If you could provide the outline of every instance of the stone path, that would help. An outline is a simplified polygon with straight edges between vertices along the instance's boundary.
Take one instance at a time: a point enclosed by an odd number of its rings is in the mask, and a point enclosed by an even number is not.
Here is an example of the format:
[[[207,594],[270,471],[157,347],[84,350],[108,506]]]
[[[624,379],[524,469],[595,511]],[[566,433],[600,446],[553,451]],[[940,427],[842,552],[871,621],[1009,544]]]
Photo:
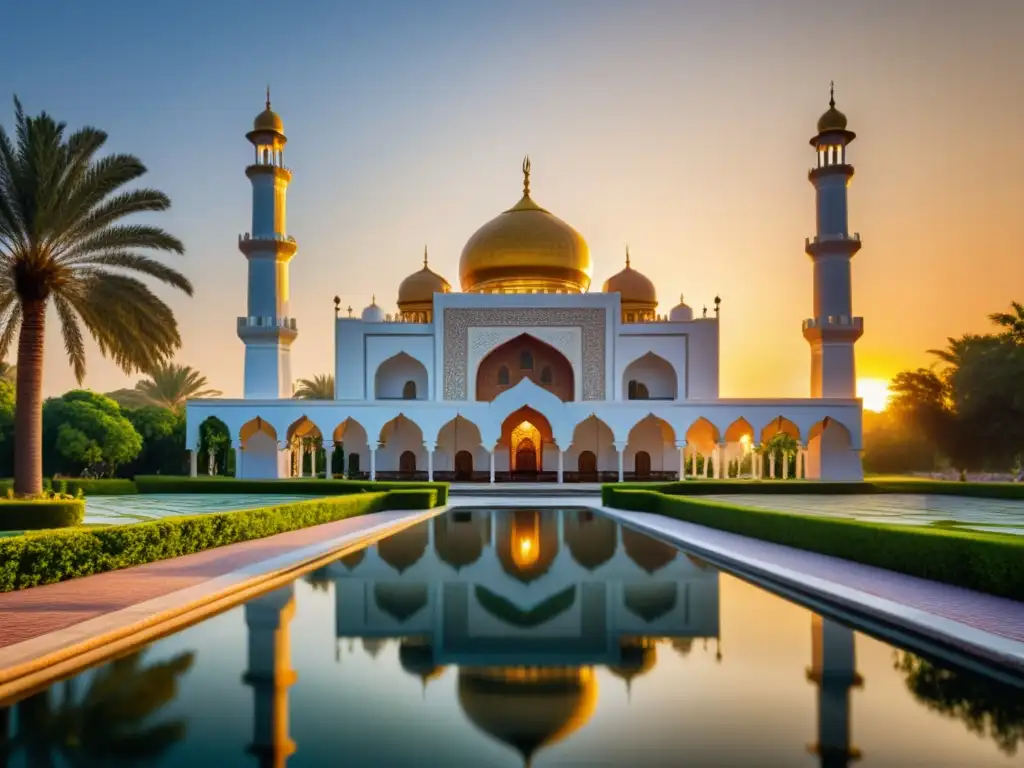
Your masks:
[[[184,589],[249,566],[321,541],[361,531],[409,516],[409,512],[395,511],[360,516],[257,540],[230,545],[172,559],[38,587],[0,594],[0,649],[75,625],[81,622]]]
[[[86,498],[86,513],[84,522],[88,524],[120,524],[133,523],[170,516],[185,516],[286,504],[316,498],[310,495],[250,494],[146,494],[142,495],[108,496],[92,496]]]
[[[1024,501],[933,495],[887,494],[845,495],[801,495],[797,494],[759,495],[724,494],[698,497],[744,506],[805,514],[840,517],[880,523],[919,525],[934,525],[940,523],[945,527],[1024,535]]]

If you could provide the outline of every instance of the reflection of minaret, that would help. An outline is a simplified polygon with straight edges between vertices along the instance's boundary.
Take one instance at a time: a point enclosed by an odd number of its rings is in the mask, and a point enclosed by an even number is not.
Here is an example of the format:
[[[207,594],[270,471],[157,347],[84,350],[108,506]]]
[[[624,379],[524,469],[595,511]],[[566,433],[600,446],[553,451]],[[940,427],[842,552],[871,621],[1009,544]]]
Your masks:
[[[290,585],[257,597],[245,605],[245,614],[248,631],[248,668],[242,680],[254,690],[254,723],[253,740],[247,751],[258,758],[260,768],[284,768],[288,758],[295,750],[295,745],[288,736],[288,688],[296,681],[296,674],[291,668],[290,657],[289,624],[295,612],[294,587]]]
[[[818,741],[808,749],[819,756],[821,768],[844,768],[861,756],[859,750],[851,745],[850,722],[850,688],[863,686],[863,679],[856,671],[855,634],[852,629],[814,614],[812,618],[812,667],[807,670],[807,679],[818,685]]]

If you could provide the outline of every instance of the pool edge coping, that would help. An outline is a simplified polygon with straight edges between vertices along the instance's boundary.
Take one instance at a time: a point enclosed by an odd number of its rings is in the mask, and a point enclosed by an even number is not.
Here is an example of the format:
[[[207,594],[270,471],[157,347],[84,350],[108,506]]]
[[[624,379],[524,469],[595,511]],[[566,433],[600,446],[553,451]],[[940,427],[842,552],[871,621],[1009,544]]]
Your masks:
[[[709,556],[742,578],[764,579],[794,592],[833,604],[842,609],[863,615],[881,623],[967,655],[1014,670],[1017,674],[1024,673],[1024,643],[996,633],[833,581],[748,556],[731,553],[716,544],[694,540],[634,516],[642,514],[657,518],[655,513],[636,513],[600,505],[594,508],[621,523],[668,541],[673,545],[697,555]]]
[[[451,506],[445,505],[426,510],[414,510],[399,518],[380,523],[261,560],[185,588],[100,615],[58,630],[27,639],[0,649],[0,702],[6,702],[27,691],[39,688],[132,648],[158,639],[291,581],[352,551],[362,549],[386,537],[447,512]],[[40,654],[39,644],[45,645]]]

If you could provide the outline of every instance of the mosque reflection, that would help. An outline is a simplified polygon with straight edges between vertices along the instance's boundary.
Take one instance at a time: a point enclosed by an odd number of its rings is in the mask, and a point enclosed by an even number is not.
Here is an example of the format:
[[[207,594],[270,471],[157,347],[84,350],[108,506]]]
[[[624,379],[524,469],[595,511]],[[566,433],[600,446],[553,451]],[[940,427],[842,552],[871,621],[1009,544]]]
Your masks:
[[[365,550],[355,552],[312,574],[310,580],[321,585],[334,583],[336,640],[359,641],[374,656],[386,643],[397,642],[400,666],[427,686],[451,666],[457,667],[457,698],[465,718],[481,731],[517,751],[527,766],[541,749],[570,737],[590,719],[598,703],[598,671],[604,667],[626,685],[655,668],[659,652],[690,654],[694,641],[713,642],[716,661],[723,661],[719,641],[719,571],[669,545],[586,510],[460,510],[405,530]],[[255,603],[248,604],[251,679],[266,683],[257,690],[254,750],[263,766],[283,766],[293,747],[287,736],[287,686],[292,677],[284,651],[290,591],[267,595],[267,616],[257,621]],[[819,756],[822,766],[844,766],[859,756],[850,744],[849,690],[861,681],[855,670],[853,631],[814,616],[812,663],[807,678],[818,686],[818,740],[808,748]],[[262,640],[253,636],[257,627],[263,628]]]

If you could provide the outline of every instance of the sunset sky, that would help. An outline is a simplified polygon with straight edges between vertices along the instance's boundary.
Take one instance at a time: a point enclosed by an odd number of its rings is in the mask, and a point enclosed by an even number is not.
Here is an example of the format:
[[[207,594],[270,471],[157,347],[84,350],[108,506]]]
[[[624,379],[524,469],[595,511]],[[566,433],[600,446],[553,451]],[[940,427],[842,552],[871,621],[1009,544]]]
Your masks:
[[[151,170],[144,181],[170,194],[174,209],[156,220],[187,243],[187,255],[176,262],[197,285],[193,299],[163,291],[179,316],[184,342],[178,361],[198,368],[229,396],[241,395],[243,348],[235,333],[235,318],[246,313],[246,260],[237,249],[237,235],[250,229],[250,185],[243,172],[253,150],[245,139],[268,82],[289,139],[285,162],[295,172],[288,199],[289,229],[301,248],[292,263],[292,310],[301,330],[293,348],[293,372],[300,378],[333,371],[333,295],[359,311],[373,296],[391,311],[401,277],[419,268],[424,244],[430,246],[431,266],[457,286],[460,249],[477,227],[519,199],[522,156],[531,154],[533,198],[585,235],[595,263],[593,291],[622,265],[627,242],[635,267],[655,281],[664,313],[683,295],[697,310],[721,293],[722,397],[807,396],[810,355],[799,326],[811,311],[811,266],[802,241],[814,232],[814,192],[805,175],[815,159],[808,141],[827,103],[829,79],[857,137],[851,149],[850,225],[865,241],[853,264],[855,313],[864,316],[866,332],[857,347],[860,377],[884,378],[930,361],[924,350],[963,332],[988,330],[987,314],[1024,298],[1024,254],[1020,229],[1024,202],[1024,47],[1024,2],[947,0],[638,2],[516,0],[512,2],[329,2],[64,0],[56,3],[5,3],[0,18],[5,33],[0,52],[0,122],[10,128],[15,92],[31,114],[45,109],[74,128],[89,123],[110,132],[109,149],[137,154]],[[57,395],[75,383],[54,324],[50,325],[44,392]],[[106,392],[133,383],[91,347],[87,387]]]

